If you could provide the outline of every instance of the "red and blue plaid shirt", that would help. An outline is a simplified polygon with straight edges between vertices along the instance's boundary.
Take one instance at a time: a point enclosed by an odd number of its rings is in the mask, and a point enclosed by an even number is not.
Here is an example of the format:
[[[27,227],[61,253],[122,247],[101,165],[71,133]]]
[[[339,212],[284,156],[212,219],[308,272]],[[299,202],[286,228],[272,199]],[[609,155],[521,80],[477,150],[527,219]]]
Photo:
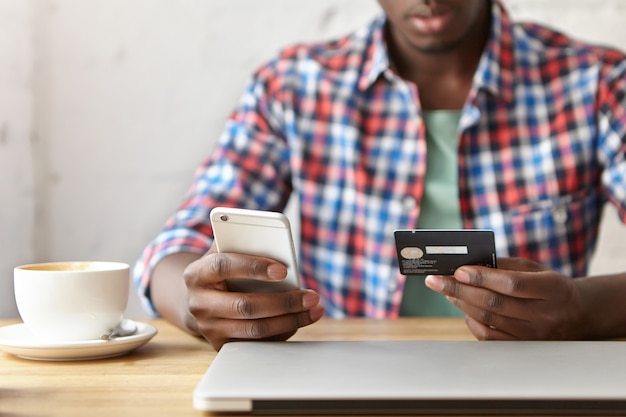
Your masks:
[[[215,152],[198,170],[191,191],[154,241],[146,248],[134,271],[134,279],[146,306],[150,308],[150,274],[156,264],[166,255],[178,252],[206,253],[213,241],[208,212],[217,205],[281,211],[293,194],[300,207],[300,266],[304,285],[319,292],[329,317],[364,316],[373,318],[396,317],[405,280],[398,270],[393,234],[394,229],[415,227],[420,211],[426,165],[426,141],[417,86],[400,78],[390,69],[381,16],[367,27],[335,42],[291,46],[256,72],[235,111],[231,115]],[[615,204],[622,220],[626,222],[626,58],[621,52],[573,41],[542,26],[512,23],[501,4],[493,2],[491,35],[478,67],[469,96],[463,108],[459,131],[459,196],[464,227],[494,229],[498,256],[519,256],[533,259],[573,277],[584,276],[595,245],[602,205],[608,200]]]

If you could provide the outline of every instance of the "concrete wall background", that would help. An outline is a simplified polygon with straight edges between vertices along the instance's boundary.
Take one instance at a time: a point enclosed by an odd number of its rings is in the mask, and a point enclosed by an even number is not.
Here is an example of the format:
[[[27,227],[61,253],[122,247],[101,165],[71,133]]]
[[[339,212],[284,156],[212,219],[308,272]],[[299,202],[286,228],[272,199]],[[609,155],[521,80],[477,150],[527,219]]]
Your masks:
[[[252,70],[280,47],[295,41],[327,38],[348,32],[372,18],[379,11],[375,0],[263,0],[0,0],[0,202],[0,317],[18,317],[13,298],[12,268],[19,264],[42,261],[86,259],[115,260],[133,263],[146,243],[153,238],[188,188],[195,167],[210,150]],[[626,1],[604,0],[599,7],[596,0],[507,0],[513,16],[544,22],[579,37],[626,49]],[[622,256],[626,232],[609,209],[593,271],[601,273],[626,269],[626,257]],[[127,315],[138,318],[147,317],[133,296]]]

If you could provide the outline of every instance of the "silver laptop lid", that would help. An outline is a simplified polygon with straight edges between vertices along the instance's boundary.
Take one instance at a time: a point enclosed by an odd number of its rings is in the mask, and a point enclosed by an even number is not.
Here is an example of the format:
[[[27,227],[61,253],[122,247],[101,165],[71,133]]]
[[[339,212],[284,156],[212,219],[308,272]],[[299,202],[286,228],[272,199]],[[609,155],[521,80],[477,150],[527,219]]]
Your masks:
[[[371,414],[486,414],[490,413],[539,414],[624,414],[626,410],[626,342],[555,342],[513,341],[507,342],[447,341],[361,341],[330,342],[231,342],[223,347],[194,391],[193,404],[199,410],[217,412],[245,412],[281,414],[342,414],[346,413]]]

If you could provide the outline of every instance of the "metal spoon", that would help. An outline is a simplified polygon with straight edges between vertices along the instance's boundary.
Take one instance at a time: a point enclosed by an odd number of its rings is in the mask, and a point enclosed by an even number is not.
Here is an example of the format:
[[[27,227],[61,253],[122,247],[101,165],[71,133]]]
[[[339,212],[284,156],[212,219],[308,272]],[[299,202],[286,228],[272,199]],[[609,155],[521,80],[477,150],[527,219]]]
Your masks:
[[[101,335],[101,339],[108,341],[118,337],[122,337],[129,336],[134,334],[139,330],[135,322],[129,319],[123,319],[116,327],[109,332]]]

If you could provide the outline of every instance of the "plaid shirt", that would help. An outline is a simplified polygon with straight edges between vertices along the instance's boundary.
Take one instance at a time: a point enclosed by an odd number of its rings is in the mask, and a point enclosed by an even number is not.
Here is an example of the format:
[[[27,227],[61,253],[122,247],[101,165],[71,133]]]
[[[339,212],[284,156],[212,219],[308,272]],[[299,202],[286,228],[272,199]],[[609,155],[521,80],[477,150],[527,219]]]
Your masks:
[[[393,234],[394,229],[415,227],[419,215],[426,167],[426,141],[417,88],[390,70],[383,29],[386,20],[383,15],[367,27],[334,42],[292,46],[256,72],[235,111],[231,115],[215,152],[198,170],[191,191],[156,239],[146,248],[133,273],[146,306],[150,308],[150,271],[166,255],[183,251],[204,254],[213,242],[208,213],[216,205],[282,211],[293,193],[300,206],[300,266],[304,286],[320,293],[328,316],[396,317],[405,280],[398,270]],[[601,207],[608,199],[617,206],[622,221],[626,221],[626,58],[617,51],[575,42],[542,26],[513,23],[500,3],[494,1],[490,36],[464,107],[459,128],[459,196],[464,227],[494,229],[498,256],[519,256],[533,259],[573,277],[584,276],[596,242]]]

